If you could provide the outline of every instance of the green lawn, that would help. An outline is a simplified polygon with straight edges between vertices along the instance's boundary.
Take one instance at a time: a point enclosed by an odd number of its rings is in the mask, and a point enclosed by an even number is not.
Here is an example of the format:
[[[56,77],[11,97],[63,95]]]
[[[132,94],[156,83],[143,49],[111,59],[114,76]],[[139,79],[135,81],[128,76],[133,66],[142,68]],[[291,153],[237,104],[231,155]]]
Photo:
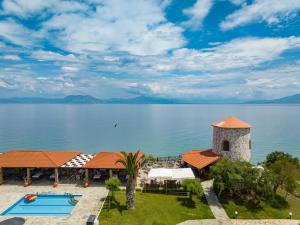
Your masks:
[[[185,220],[198,219],[207,219],[214,218],[204,197],[201,200],[194,197],[192,203],[188,201],[188,197],[184,196],[150,193],[136,192],[136,209],[132,211],[127,211],[125,204],[125,191],[119,191],[115,193],[116,202],[111,205],[112,209],[108,211],[107,202],[105,207],[99,216],[100,224],[107,225],[109,224],[114,225],[118,224],[127,225],[174,225]]]
[[[288,206],[280,208],[275,208],[271,206],[265,202],[261,202],[258,208],[251,205],[241,205],[236,203],[232,200],[225,200],[227,201],[221,200],[221,201],[225,210],[230,218],[235,218],[234,214],[236,210],[238,213],[238,218],[241,219],[285,219],[289,218],[289,212],[293,212],[293,219],[300,219],[300,199],[294,196],[290,195],[287,197],[288,205]]]

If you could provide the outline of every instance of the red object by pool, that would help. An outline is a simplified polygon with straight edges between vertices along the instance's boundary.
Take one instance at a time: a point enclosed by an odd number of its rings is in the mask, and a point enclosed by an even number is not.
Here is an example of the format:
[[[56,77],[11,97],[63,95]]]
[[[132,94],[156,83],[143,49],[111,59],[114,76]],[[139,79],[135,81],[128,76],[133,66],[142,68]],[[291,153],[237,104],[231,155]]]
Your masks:
[[[25,196],[25,200],[28,201],[32,201],[36,199],[37,197],[37,195],[33,194]]]

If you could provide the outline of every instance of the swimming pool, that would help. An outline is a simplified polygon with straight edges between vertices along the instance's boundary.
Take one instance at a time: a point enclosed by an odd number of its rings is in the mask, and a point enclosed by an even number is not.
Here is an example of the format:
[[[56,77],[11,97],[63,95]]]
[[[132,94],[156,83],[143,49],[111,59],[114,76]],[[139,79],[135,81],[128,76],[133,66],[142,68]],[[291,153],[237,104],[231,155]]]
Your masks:
[[[14,204],[3,212],[0,214],[3,216],[69,216],[71,212],[75,206],[70,200],[70,195],[50,195],[38,194],[36,200],[29,202],[26,201],[24,196]],[[72,195],[78,200],[82,195]]]

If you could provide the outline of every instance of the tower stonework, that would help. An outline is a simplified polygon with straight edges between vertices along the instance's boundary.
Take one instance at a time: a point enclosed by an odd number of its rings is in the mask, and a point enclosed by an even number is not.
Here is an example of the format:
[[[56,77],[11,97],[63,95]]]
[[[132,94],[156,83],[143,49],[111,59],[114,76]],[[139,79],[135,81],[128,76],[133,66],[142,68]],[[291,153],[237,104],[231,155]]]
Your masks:
[[[245,122],[233,116],[231,116],[219,122],[212,124],[213,128],[213,152],[218,155],[227,157],[231,160],[237,160],[250,161],[251,155],[251,134],[250,130],[252,126]]]

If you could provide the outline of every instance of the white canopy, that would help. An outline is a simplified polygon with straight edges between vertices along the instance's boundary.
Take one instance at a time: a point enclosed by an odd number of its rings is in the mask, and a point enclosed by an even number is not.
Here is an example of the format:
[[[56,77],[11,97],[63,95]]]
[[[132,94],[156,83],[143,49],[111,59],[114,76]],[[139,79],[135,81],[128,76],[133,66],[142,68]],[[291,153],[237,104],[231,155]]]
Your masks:
[[[170,180],[189,179],[195,179],[195,177],[193,171],[189,168],[170,169],[164,168],[154,168],[150,170],[148,176],[149,179],[161,179]]]

